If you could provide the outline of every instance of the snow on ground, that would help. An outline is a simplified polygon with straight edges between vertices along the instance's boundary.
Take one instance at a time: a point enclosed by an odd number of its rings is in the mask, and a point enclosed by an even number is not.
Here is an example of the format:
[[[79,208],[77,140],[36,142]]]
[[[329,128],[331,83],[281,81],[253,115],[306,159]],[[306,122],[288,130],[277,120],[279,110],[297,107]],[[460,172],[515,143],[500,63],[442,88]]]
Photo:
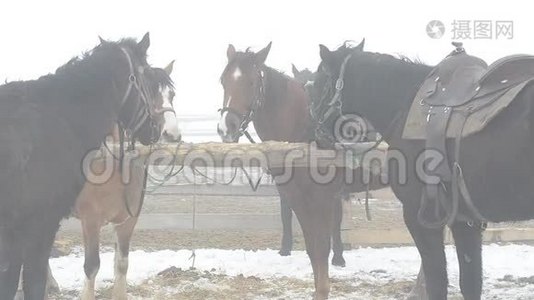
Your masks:
[[[245,251],[240,250],[202,249],[196,251],[195,267],[199,270],[231,276],[243,275],[272,280],[284,277],[312,281],[312,272],[307,255],[302,251],[294,251],[291,257],[282,257],[274,250]],[[513,245],[486,245],[483,251],[485,267],[484,272],[485,281],[484,292],[486,299],[532,299],[534,292],[534,246],[511,244]],[[414,280],[417,274],[420,262],[416,247],[398,247],[396,248],[361,248],[345,252],[346,268],[331,267],[330,273],[332,278],[339,280],[352,280],[356,283],[363,282],[379,286],[384,282]],[[166,250],[154,252],[134,251],[130,253],[130,264],[128,279],[131,284],[138,284],[171,266],[186,269],[192,266],[191,251],[187,250],[175,251]],[[50,263],[54,274],[62,289],[80,290],[83,285],[83,253],[78,253],[58,258],[51,259]],[[101,267],[98,277],[98,287],[109,285],[113,277],[113,252],[104,252],[101,256]],[[446,250],[449,263],[449,277],[452,292],[458,291],[458,268],[454,247],[448,246]]]

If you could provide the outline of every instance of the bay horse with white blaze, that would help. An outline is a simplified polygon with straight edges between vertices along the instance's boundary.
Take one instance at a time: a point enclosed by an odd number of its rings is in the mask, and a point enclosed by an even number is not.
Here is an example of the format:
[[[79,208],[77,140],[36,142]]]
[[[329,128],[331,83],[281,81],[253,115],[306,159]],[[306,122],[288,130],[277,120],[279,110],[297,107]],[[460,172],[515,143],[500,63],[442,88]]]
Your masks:
[[[221,119],[218,125],[218,132],[224,142],[237,142],[247,128],[249,122],[253,122],[255,128],[262,141],[270,140],[296,142],[309,142],[313,136],[310,132],[311,124],[309,117],[309,97],[301,83],[265,65],[271,44],[257,53],[249,51],[239,52],[230,44],[227,51],[228,63],[220,79],[224,89],[223,109],[221,111]],[[342,245],[340,235],[340,227],[342,215],[342,206],[341,199],[344,193],[362,191],[366,189],[362,184],[350,186],[350,192],[344,182],[345,168],[337,168],[334,180],[325,184],[318,184],[307,168],[292,168],[292,178],[286,182],[279,182],[279,175],[285,171],[281,168],[269,170],[275,179],[280,196],[284,234],[281,250],[286,250],[291,241],[291,232],[290,227],[291,209],[295,212],[303,231],[307,252],[310,258],[315,278],[316,299],[325,299],[324,291],[329,289],[328,270],[328,259],[331,247],[331,236],[334,241],[334,256],[331,262],[336,265],[344,266],[345,262],[342,256]]]
[[[156,105],[154,99],[161,97],[145,57],[151,41],[147,33],[139,43],[132,39],[124,39],[117,42],[103,42],[82,57],[74,59],[57,70],[55,74],[45,76],[36,80],[10,83],[0,86],[0,189],[3,193],[0,197],[0,300],[12,300],[17,290],[20,272],[23,266],[23,286],[25,298],[31,300],[45,300],[48,258],[61,219],[69,215],[84,184],[85,180],[81,164],[88,153],[97,148],[118,121],[144,144],[153,143],[156,135],[160,136],[163,119],[161,108]]]
[[[128,268],[128,260],[130,241],[141,211],[142,207],[147,177],[146,173],[147,163],[135,158],[131,160],[109,152],[108,147],[101,147],[104,157],[96,159],[91,164],[95,174],[105,174],[107,168],[112,168],[111,176],[103,182],[92,182],[89,178],[77,199],[74,211],[74,215],[81,220],[85,253],[85,260],[84,269],[86,277],[81,300],[95,300],[95,281],[100,265],[99,253],[100,249],[99,235],[102,227],[109,223],[113,224],[117,238],[115,246],[115,275],[112,295],[115,300],[127,300],[127,283],[126,276]],[[152,69],[157,77],[158,87],[162,102],[157,104],[165,110],[162,137],[168,141],[179,142],[181,137],[173,107],[174,89],[170,76],[173,66],[171,62],[165,69]],[[120,141],[119,130],[114,130],[113,141]],[[120,159],[124,159],[121,164]]]
[[[532,84],[534,77],[534,61],[531,56],[513,56],[502,59],[489,67],[480,59],[467,55],[459,45],[437,68],[384,54],[342,49],[333,52],[321,45],[321,61],[314,88],[323,95],[321,102],[332,99],[334,83],[339,79],[344,81],[341,98],[342,114],[359,114],[368,119],[387,141],[391,149],[402,153],[406,162],[404,171],[394,162],[389,170],[390,185],[403,206],[404,220],[419,250],[426,281],[426,289],[430,299],[442,300],[447,299],[448,280],[444,244],[444,225],[449,226],[455,241],[460,273],[460,287],[464,300],[480,300],[482,292],[482,233],[486,222],[520,221],[534,219],[534,161],[532,151],[534,144],[534,88]],[[470,135],[446,139],[439,166],[449,166],[454,173],[450,180],[426,181],[433,168],[428,165],[419,170],[417,163],[421,156],[436,153],[426,147],[433,141],[408,139],[404,138],[403,131],[410,107],[421,108],[435,100],[434,95],[442,97],[436,107],[446,113],[462,112],[465,103],[469,108],[467,112],[474,113],[492,105],[502,105],[503,99],[509,102]],[[433,124],[444,120],[432,106],[423,123]],[[419,88],[427,84],[433,91],[414,101]],[[430,184],[440,183],[438,189],[439,201],[432,201]],[[408,180],[400,185],[400,175]]]

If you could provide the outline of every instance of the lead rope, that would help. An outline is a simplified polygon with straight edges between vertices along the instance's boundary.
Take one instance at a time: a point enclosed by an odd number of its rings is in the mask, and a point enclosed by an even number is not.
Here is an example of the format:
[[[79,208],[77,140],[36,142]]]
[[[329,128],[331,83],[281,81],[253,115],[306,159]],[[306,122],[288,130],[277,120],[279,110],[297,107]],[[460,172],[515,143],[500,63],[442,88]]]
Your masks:
[[[143,170],[143,179],[142,177],[143,182],[142,189],[140,195],[139,201],[139,205],[135,213],[134,214],[130,206],[127,195],[125,193],[124,200],[125,206],[129,216],[134,218],[138,218],[140,216],[144,202],[146,194],[149,169],[150,163],[148,159],[146,159],[144,163]],[[132,144],[127,148],[131,151],[133,151],[135,147],[135,142],[132,141]],[[152,153],[152,145],[150,145],[149,152],[150,153]],[[132,172],[131,169],[130,172]]]
[[[372,217],[371,216],[369,203],[370,189],[370,185],[368,182],[366,185],[366,192],[365,197],[366,197],[365,201],[365,205],[366,217],[368,221],[372,221]]]
[[[192,167],[193,175],[193,198],[192,219],[192,226],[193,236],[192,241],[194,242],[195,238],[196,228],[196,210],[197,190],[197,186],[195,173],[195,169],[193,168]],[[192,261],[191,269],[195,267],[196,257],[196,249],[195,249],[192,244],[192,252],[190,258],[189,256],[189,260],[193,260]]]
[[[246,129],[243,133],[247,139],[248,139],[250,143],[255,144],[256,144],[255,140],[253,138],[247,130]]]

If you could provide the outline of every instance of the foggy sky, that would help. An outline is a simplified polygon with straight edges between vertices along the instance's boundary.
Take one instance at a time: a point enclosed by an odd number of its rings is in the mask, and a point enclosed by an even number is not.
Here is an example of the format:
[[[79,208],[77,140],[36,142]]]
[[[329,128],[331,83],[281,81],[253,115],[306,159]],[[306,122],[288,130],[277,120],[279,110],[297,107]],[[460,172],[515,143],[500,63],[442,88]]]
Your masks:
[[[140,37],[150,30],[152,45],[149,51],[149,61],[156,66],[163,66],[172,60],[176,60],[173,78],[176,84],[179,114],[215,114],[222,101],[222,89],[218,80],[226,62],[226,47],[232,42],[239,50],[248,47],[257,50],[274,41],[267,65],[290,73],[292,62],[300,68],[316,68],[319,61],[318,44],[322,43],[333,49],[346,40],[359,41],[366,37],[366,50],[394,54],[401,54],[420,59],[429,64],[435,64],[452,50],[452,21],[457,20],[510,20],[514,22],[514,39],[463,40],[468,52],[491,62],[502,56],[517,53],[534,53],[534,21],[527,1],[370,1],[297,1],[247,1],[235,0],[205,1],[134,1],[130,0],[108,1],[22,1],[3,1],[0,22],[1,39],[0,56],[0,80],[32,79],[53,71],[73,57],[97,45],[99,35],[109,40],[127,36]],[[442,21],[447,29],[442,39],[430,39],[425,32],[427,22],[435,19]]]

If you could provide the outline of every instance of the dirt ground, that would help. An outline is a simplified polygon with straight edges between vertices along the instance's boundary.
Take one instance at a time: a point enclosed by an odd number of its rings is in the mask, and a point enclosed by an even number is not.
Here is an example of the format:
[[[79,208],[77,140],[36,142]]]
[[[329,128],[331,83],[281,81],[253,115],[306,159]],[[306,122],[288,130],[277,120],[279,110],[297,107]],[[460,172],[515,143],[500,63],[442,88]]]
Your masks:
[[[297,299],[310,299],[313,291],[313,281],[290,278],[279,278],[271,280],[240,276],[232,277],[193,269],[187,270],[169,268],[153,278],[148,279],[140,285],[129,287],[129,294],[132,299]],[[282,233],[277,229],[249,230],[222,229],[202,230],[142,230],[135,231],[131,246],[132,250],[156,251],[168,249],[172,250],[210,248],[255,250],[260,249],[278,249]],[[356,227],[380,229],[404,226],[402,219],[401,206],[388,189],[372,192],[372,197],[381,200],[371,200],[371,214],[374,221],[367,221],[363,203],[358,202],[358,194],[352,200],[352,213],[350,222]],[[267,196],[261,197],[197,196],[195,200],[196,213],[279,214],[279,201],[277,197]],[[393,281],[379,287],[369,283],[360,283],[348,280],[338,280],[334,279],[332,283],[332,299],[403,299],[412,287],[413,281]],[[143,213],[191,213],[193,208],[193,197],[176,195],[149,195],[145,203]],[[80,233],[69,231],[59,231],[56,244],[63,253],[68,254],[74,249],[80,249],[82,242]],[[102,232],[101,240],[102,248],[109,249],[114,246],[114,235],[111,227],[106,227]],[[80,291],[63,290],[60,294],[53,295],[50,299],[77,299]],[[304,250],[304,242],[299,228],[294,228],[294,250]],[[98,290],[98,299],[111,299],[110,288]]]

